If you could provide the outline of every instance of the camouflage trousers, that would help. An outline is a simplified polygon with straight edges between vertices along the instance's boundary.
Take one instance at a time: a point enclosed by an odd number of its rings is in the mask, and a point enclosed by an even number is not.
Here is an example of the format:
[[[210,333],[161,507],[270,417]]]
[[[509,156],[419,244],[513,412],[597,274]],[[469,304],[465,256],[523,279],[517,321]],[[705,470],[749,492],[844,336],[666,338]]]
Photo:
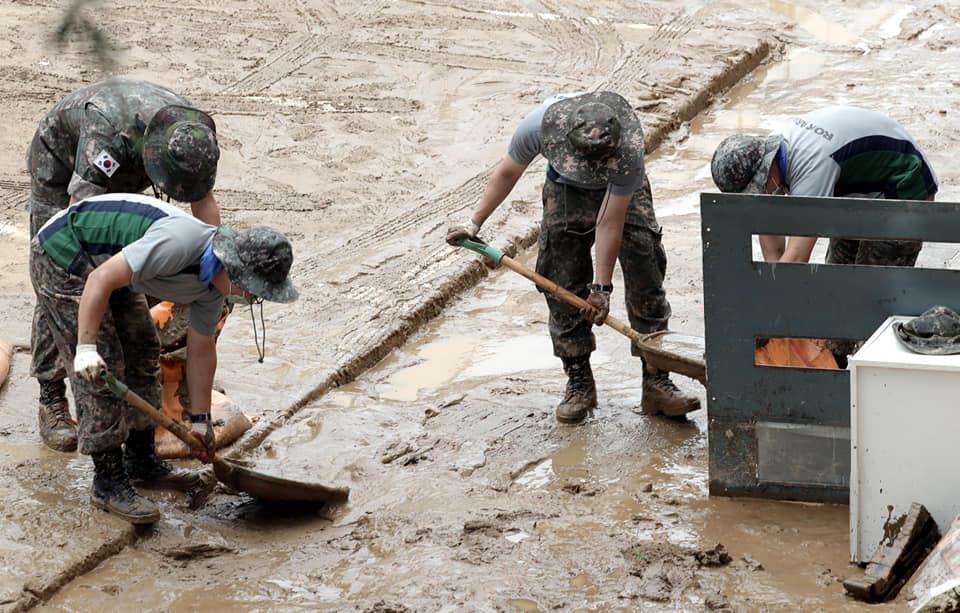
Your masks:
[[[159,406],[161,399],[158,358],[160,349],[159,339],[144,296],[124,288],[113,292],[99,329],[97,348],[111,372],[152,405]],[[73,362],[77,338],[79,304],[89,270],[80,275],[69,274],[40,249],[35,238],[31,245],[29,268],[41,318],[45,321],[60,357],[69,365]],[[91,454],[117,448],[125,441],[130,430],[141,430],[153,427],[152,421],[106,390],[77,377],[71,367],[68,372],[76,404],[80,453]]]
[[[911,267],[915,265],[923,242],[913,241],[868,240],[839,239],[830,239],[825,263],[834,264],[846,264]]]
[[[543,214],[536,271],[582,298],[588,297],[587,285],[592,282],[594,269],[590,250],[595,242],[595,227],[598,214],[607,190],[589,190],[556,183],[548,178],[543,187]],[[630,326],[639,332],[645,333],[667,329],[671,309],[662,286],[666,268],[666,256],[661,243],[661,233],[654,214],[648,182],[636,192],[628,208],[619,257],[624,279],[623,292]],[[562,358],[573,358],[588,355],[596,348],[593,324],[585,320],[577,310],[549,294],[545,294],[549,312],[549,327],[555,355]],[[639,357],[640,351],[631,343],[631,353]]]
[[[55,214],[66,207],[69,201],[68,188],[72,170],[51,151],[38,132],[34,137],[27,154],[26,162],[31,178],[31,193],[27,205],[30,215],[30,236],[35,237],[40,228]],[[39,303],[34,310],[31,334],[32,359],[31,374],[37,378],[41,388],[41,402],[49,402],[64,396],[66,373],[59,357],[53,337],[46,320],[42,318]]]

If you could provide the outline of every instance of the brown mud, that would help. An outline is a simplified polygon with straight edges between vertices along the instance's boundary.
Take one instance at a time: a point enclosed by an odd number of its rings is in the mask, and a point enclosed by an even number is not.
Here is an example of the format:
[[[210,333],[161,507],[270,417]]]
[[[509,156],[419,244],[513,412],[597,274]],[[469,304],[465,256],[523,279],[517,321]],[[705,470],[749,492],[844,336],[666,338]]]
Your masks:
[[[602,406],[582,428],[559,427],[551,415],[564,381],[550,352],[542,300],[526,282],[502,272],[452,304],[442,319],[425,324],[486,272],[472,257],[441,244],[442,229],[473,206],[519,115],[552,92],[598,86],[618,89],[638,107],[652,151],[648,165],[671,265],[666,287],[674,308],[673,329],[702,335],[698,192],[711,190],[708,165],[715,144],[733,130],[769,129],[774,120],[829,102],[850,102],[881,109],[903,121],[926,148],[945,185],[940,200],[956,199],[957,174],[950,164],[959,131],[949,117],[957,103],[957,10],[929,1],[912,8],[883,2],[630,3],[482,2],[465,7],[430,1],[335,3],[296,0],[244,3],[228,1],[155,11],[146,28],[142,3],[114,3],[108,24],[128,73],[171,85],[215,112],[224,151],[217,187],[227,223],[271,223],[289,234],[297,246],[295,273],[305,298],[292,307],[267,306],[268,356],[260,365],[241,311],[223,331],[219,379],[245,412],[264,417],[241,443],[264,469],[352,487],[350,502],[340,508],[277,509],[219,489],[192,511],[189,498],[157,493],[166,517],[154,530],[139,533],[88,506],[89,460],[45,451],[35,433],[34,393],[25,353],[14,355],[12,377],[0,396],[0,496],[2,500],[0,610],[41,605],[51,610],[144,609],[431,611],[851,609],[838,581],[859,570],[847,566],[847,508],[707,498],[705,411],[685,423],[639,417],[639,371],[622,338],[604,329],[594,359]],[[42,112],[66,91],[97,76],[72,51],[54,56],[42,44],[43,28],[59,10],[53,2],[17,1],[0,7],[0,19],[13,33],[0,43],[0,75],[13,119],[0,150],[0,304],[11,316],[0,333],[22,344],[28,337],[32,298],[27,277],[22,152]],[[536,232],[539,173],[531,171],[483,232],[496,246],[529,245]],[[761,66],[703,115],[696,112],[770,54],[777,61]],[[954,263],[956,250],[924,250],[926,262]]]

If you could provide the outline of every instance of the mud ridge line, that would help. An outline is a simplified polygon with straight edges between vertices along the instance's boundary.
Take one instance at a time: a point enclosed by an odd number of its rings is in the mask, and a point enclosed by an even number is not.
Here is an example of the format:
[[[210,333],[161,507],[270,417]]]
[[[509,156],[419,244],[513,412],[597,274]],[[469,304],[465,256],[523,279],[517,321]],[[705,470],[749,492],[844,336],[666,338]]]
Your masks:
[[[21,596],[12,604],[12,608],[4,610],[10,613],[19,613],[33,608],[45,602],[59,590],[68,583],[92,570],[106,560],[118,554],[128,546],[134,544],[138,538],[138,529],[131,525],[123,529],[121,534],[106,542],[96,549],[48,579],[41,585],[25,584]]]

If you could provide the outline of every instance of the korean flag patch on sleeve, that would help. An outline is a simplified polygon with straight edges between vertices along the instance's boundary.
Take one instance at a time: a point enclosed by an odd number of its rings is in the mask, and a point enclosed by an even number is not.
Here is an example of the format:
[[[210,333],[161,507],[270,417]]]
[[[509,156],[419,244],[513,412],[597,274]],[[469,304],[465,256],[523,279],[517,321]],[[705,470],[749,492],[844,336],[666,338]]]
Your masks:
[[[108,151],[102,150],[94,161],[94,165],[102,171],[108,178],[112,177],[119,167],[119,165],[116,160],[112,157]]]

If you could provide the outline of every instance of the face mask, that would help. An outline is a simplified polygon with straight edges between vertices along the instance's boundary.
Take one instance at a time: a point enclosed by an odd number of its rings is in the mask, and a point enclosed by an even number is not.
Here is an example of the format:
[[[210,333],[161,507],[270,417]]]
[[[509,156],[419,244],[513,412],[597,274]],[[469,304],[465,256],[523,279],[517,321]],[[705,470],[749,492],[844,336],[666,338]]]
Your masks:
[[[257,298],[253,297],[246,297],[242,295],[237,295],[232,292],[232,282],[231,280],[228,292],[225,296],[225,301],[232,304],[251,305],[257,301]]]
[[[254,300],[240,295],[230,294],[225,296],[225,301],[228,303],[238,305],[249,305],[253,304]]]

